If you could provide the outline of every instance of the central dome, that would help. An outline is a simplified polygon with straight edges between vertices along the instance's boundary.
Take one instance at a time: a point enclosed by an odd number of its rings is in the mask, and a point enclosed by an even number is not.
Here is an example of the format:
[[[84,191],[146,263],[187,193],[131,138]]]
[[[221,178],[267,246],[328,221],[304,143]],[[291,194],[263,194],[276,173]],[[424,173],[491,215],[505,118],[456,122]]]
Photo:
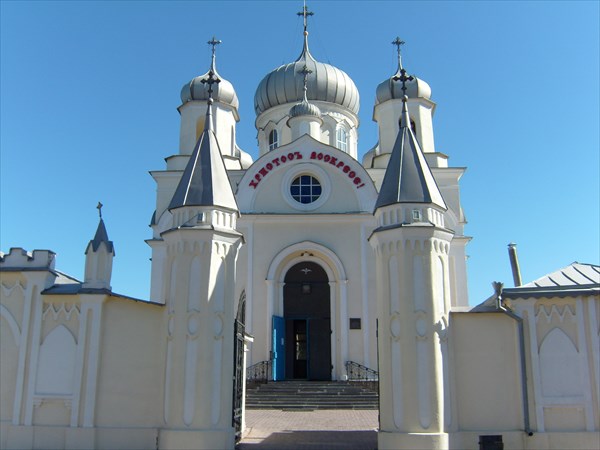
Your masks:
[[[357,115],[359,108],[359,93],[352,79],[343,71],[331,65],[316,61],[308,50],[307,35],[305,33],[304,47],[300,57],[294,62],[282,65],[265,76],[260,83],[255,94],[255,111],[257,116],[272,107],[289,103],[297,103],[301,98],[303,90],[303,76],[301,72],[305,66],[312,72],[308,76],[308,100],[333,103],[345,107]]]

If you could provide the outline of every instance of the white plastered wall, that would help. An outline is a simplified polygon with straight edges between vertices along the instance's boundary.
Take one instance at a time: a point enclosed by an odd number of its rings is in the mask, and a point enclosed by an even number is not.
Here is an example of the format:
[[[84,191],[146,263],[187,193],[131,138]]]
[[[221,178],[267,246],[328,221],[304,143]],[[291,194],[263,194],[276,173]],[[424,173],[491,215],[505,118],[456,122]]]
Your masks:
[[[450,330],[454,371],[452,379],[456,399],[457,425],[459,430],[518,430],[523,428],[523,418],[520,383],[521,375],[519,360],[519,340],[516,322],[508,316],[498,313],[459,313],[451,315]]]

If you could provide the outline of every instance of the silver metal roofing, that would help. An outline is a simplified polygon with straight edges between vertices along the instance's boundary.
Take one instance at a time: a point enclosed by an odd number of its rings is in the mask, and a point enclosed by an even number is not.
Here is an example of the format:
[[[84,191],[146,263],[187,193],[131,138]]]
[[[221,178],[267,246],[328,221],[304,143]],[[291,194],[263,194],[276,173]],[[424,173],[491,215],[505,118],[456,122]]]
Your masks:
[[[310,116],[321,117],[321,112],[319,108],[315,105],[303,100],[302,102],[298,103],[291,108],[289,113],[290,117]]]
[[[376,104],[382,103],[391,99],[403,99],[402,82],[394,80],[394,77],[400,76],[398,71],[396,74],[392,75],[389,79],[385,80],[377,86],[376,93]],[[412,77],[415,79],[406,82],[406,95],[410,98],[415,98],[419,97],[423,98],[430,99],[431,95],[431,88],[426,82],[416,77]]]
[[[190,158],[170,203],[169,209],[187,206],[218,206],[237,211],[238,207],[233,193],[219,146],[212,125],[212,99],[209,98],[204,130],[199,139]]]
[[[196,77],[182,87],[181,94],[181,100],[183,104],[192,101],[206,101],[210,98],[208,93],[209,85],[202,81],[207,79],[211,71],[220,81],[212,86],[212,96],[213,100],[230,105],[237,109],[239,106],[239,100],[232,84],[220,76],[216,70],[216,60],[213,48],[211,66],[208,71],[204,74]]]
[[[546,275],[538,279],[524,285],[516,287],[502,289],[502,298],[515,300],[520,299],[543,299],[562,298],[600,295],[600,266],[575,262],[568,266]],[[470,311],[472,312],[491,312],[497,309],[497,295],[493,295]]]
[[[107,247],[108,251],[113,253],[115,255],[113,242],[109,240],[105,225],[101,217],[94,237],[89,243],[86,249],[85,253],[86,255],[91,247],[94,252],[97,251],[101,243],[104,243]]]
[[[415,98],[420,97],[430,99],[431,95],[431,88],[426,82],[414,76],[410,79],[404,80],[406,89],[407,90],[403,91],[403,84],[400,78],[403,68],[400,47],[405,43],[398,38],[391,43],[397,46],[398,58],[398,65],[396,73],[386,80],[379,84],[376,90],[376,104],[382,103],[391,99],[402,99],[405,94],[410,98]]]
[[[600,266],[589,264],[584,264],[575,262],[568,266],[546,275],[525,285],[519,286],[524,288],[529,287],[557,287],[578,286],[594,284],[600,285]]]
[[[359,112],[359,92],[351,78],[343,71],[331,65],[316,61],[308,49],[307,31],[305,32],[303,49],[298,59],[294,62],[282,65],[265,76],[259,84],[255,94],[254,104],[257,116],[272,107],[288,103],[297,102],[302,91],[304,78],[301,72],[305,65],[311,72],[308,77],[308,100],[314,100],[334,103],[347,108],[355,114]]]
[[[392,151],[375,207],[376,210],[381,207],[398,203],[430,203],[447,210],[446,205],[420,147],[410,127],[410,120],[407,108],[407,100],[405,96],[403,104],[401,127]]]

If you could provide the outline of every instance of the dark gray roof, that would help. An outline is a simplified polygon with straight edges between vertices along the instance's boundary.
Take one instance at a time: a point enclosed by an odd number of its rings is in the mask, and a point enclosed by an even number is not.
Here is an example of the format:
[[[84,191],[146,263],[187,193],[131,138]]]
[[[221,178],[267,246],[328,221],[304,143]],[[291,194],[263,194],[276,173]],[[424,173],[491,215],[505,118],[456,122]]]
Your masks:
[[[40,293],[43,295],[71,295],[86,294],[109,295],[112,297],[157,305],[163,306],[162,304],[132,297],[113,292],[112,290],[104,288],[84,288],[82,282],[69,275],[59,271],[55,271],[56,277],[53,285],[45,289]]]
[[[231,187],[225,166],[217,140],[212,128],[212,102],[209,100],[208,104],[204,130],[199,139],[189,160],[171,201],[169,205],[169,209],[188,206],[218,206],[237,211],[238,207]]]
[[[113,242],[109,240],[105,225],[101,217],[93,240],[91,240],[86,249],[86,255],[91,245],[93,252],[97,251],[101,243],[105,243],[109,252],[115,253],[114,250]]]
[[[420,147],[409,125],[410,121],[407,108],[407,100],[405,96],[403,104],[401,127],[392,151],[376,204],[375,209],[385,206],[400,203],[432,203],[446,210],[446,205]]]
[[[525,287],[507,288],[503,289],[502,294],[504,298],[514,299],[521,298],[560,298],[587,295],[600,295],[600,284],[589,284],[587,285],[542,287]]]
[[[70,295],[87,294],[108,295],[112,297],[139,302],[162,306],[164,304],[149,301],[128,296],[117,293],[105,288],[83,288],[81,284],[62,284],[58,285],[54,285],[46,289],[41,292],[42,295]]]

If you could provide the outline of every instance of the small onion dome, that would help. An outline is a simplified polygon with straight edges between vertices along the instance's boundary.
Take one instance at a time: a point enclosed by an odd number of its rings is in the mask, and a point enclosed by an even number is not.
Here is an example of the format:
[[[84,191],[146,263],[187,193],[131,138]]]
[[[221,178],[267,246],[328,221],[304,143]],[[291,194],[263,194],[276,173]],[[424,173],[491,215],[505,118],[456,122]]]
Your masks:
[[[333,103],[345,107],[357,115],[359,108],[359,93],[352,79],[343,71],[331,65],[316,61],[308,49],[306,32],[304,42],[304,48],[298,59],[294,62],[282,65],[265,76],[260,83],[255,94],[254,104],[257,116],[270,108],[288,103],[296,102],[303,87],[303,77],[301,71],[305,65],[312,72],[308,77],[308,100]]]
[[[201,81],[208,78],[209,72],[204,73],[206,74],[194,78],[183,86],[181,92],[181,101],[184,104],[190,101],[207,101],[209,97],[208,92],[208,84]],[[215,75],[220,79],[220,82],[213,84],[213,91],[212,96],[215,102],[227,104],[237,109],[239,106],[239,101],[236,93],[231,83],[220,76],[215,71]]]
[[[376,104],[382,103],[391,99],[402,99],[404,95],[402,88],[402,81],[394,81],[394,77],[401,75],[399,71],[394,75],[377,86],[376,93]],[[427,99],[430,99],[431,95],[431,88],[426,82],[414,76],[414,79],[406,82],[406,95],[410,98],[415,98],[419,97]]]
[[[298,103],[291,108],[289,114],[290,118],[304,116],[310,116],[321,117],[321,111],[317,106],[312,104],[305,100]]]

